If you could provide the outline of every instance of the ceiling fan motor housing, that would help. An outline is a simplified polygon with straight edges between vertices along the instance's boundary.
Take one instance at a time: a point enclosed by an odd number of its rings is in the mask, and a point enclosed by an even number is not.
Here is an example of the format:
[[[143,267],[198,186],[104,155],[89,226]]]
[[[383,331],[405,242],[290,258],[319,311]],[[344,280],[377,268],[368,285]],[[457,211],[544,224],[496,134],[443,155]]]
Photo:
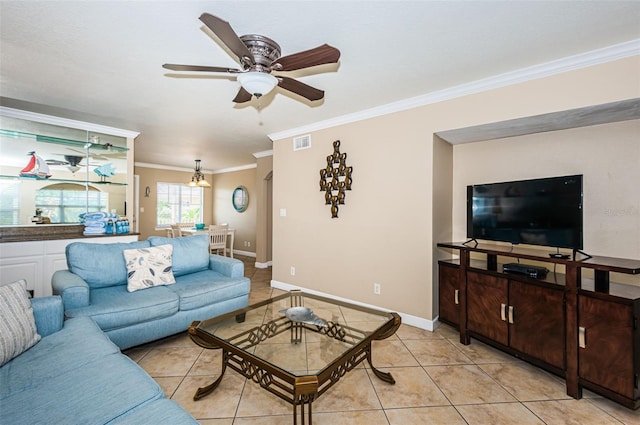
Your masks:
[[[240,37],[241,40],[246,46],[252,55],[256,65],[255,71],[270,72],[272,62],[281,57],[281,48],[275,41],[265,36],[254,34],[248,34]],[[246,70],[251,68],[251,63],[242,63]]]
[[[178,71],[215,72],[233,74],[237,74],[237,80],[241,86],[233,102],[238,103],[248,102],[254,97],[259,97],[268,93],[276,86],[282,89],[300,96],[312,102],[322,99],[325,92],[297,80],[291,76],[281,75],[276,76],[271,75],[271,71],[285,72],[314,67],[320,65],[337,63],[340,57],[340,50],[326,44],[282,57],[280,45],[273,40],[260,34],[247,34],[239,37],[228,22],[216,16],[204,12],[199,18],[216,36],[234,60],[239,62],[241,69],[212,66],[168,64],[161,65],[166,69]]]

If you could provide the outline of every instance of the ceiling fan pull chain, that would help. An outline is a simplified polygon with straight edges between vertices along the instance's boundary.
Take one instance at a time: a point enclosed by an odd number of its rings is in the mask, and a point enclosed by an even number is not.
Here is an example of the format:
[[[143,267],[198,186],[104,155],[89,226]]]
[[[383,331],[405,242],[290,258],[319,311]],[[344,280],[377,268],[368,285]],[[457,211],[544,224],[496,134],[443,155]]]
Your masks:
[[[257,104],[258,118],[258,124],[259,126],[263,126],[263,123],[261,113],[261,107],[262,109],[261,102],[261,97],[259,97],[257,98],[258,106]]]

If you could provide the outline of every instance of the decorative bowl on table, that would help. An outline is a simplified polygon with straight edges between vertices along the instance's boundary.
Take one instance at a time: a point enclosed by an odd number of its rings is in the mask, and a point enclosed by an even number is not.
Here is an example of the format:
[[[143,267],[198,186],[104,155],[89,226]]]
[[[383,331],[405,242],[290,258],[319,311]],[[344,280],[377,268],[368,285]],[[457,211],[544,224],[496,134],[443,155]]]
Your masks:
[[[322,327],[326,327],[327,323],[322,319],[315,315],[310,308],[299,306],[301,307],[293,307],[286,309],[278,311],[283,314],[290,320],[293,322],[305,323],[314,325]]]
[[[196,229],[199,230],[203,230],[205,227],[205,223],[196,223],[195,226]]]

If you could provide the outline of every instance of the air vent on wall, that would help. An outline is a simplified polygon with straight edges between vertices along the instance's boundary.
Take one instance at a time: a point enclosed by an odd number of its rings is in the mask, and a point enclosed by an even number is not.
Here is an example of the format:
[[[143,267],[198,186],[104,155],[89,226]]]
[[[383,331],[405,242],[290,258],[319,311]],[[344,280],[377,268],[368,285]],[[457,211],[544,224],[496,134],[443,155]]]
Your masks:
[[[307,149],[311,147],[311,136],[309,135],[303,135],[305,136],[300,136],[293,139],[293,150],[295,151],[305,149]]]

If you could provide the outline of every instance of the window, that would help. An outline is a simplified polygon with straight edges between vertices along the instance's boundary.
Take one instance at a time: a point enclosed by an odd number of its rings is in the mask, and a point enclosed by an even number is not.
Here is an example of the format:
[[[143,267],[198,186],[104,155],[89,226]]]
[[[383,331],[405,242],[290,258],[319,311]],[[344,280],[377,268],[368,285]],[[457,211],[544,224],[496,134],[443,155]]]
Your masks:
[[[109,194],[105,192],[101,192],[91,186],[87,192],[84,185],[63,183],[50,185],[36,191],[35,198],[35,206],[43,210],[42,216],[49,217],[52,223],[78,223],[80,214],[87,212],[91,212],[108,211],[108,204]]]
[[[21,182],[13,180],[0,180],[0,225],[15,225],[20,224],[20,186]]]
[[[172,224],[177,223],[197,223],[202,222],[203,212],[203,188],[199,187],[190,187],[183,184],[163,183],[158,181],[157,186],[157,228],[168,227]]]

